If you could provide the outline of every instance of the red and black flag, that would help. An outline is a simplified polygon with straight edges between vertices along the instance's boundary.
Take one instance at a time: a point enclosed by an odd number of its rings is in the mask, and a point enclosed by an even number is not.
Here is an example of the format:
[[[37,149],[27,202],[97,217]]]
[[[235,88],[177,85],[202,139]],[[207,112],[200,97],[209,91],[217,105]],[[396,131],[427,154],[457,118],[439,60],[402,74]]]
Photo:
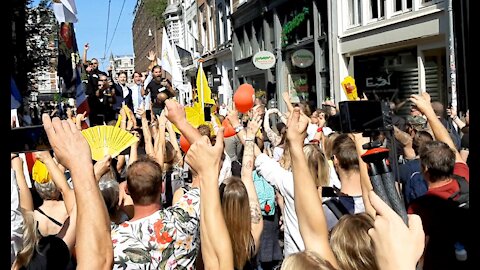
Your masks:
[[[81,80],[81,73],[82,69],[76,40],[73,25],[73,23],[65,22],[61,22],[59,30],[59,40],[58,49],[59,53],[58,60],[58,74],[61,79],[61,88],[62,96],[75,98],[76,100],[77,115],[86,111],[88,117],[89,109],[85,93],[85,86]]]

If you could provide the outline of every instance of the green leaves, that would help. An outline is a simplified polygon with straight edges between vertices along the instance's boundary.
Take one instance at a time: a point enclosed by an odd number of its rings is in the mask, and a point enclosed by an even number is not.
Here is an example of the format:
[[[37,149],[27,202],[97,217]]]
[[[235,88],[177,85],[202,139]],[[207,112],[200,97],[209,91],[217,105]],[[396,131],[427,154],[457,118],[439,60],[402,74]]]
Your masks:
[[[146,0],[144,1],[145,9],[151,16],[155,17],[159,25],[156,25],[160,28],[164,26],[164,19],[163,14],[165,10],[168,5],[168,1],[166,0]]]

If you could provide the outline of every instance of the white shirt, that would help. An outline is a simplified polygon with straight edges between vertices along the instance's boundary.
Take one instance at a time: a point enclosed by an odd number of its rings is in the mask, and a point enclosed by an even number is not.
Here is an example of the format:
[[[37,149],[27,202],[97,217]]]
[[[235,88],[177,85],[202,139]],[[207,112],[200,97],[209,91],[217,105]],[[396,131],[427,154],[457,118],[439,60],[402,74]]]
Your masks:
[[[23,247],[23,228],[22,230],[23,222],[23,216],[20,211],[19,196],[19,190],[16,179],[15,172],[12,168],[11,171],[11,263],[12,265],[18,253]]]
[[[141,85],[137,84],[133,84],[130,88],[132,89],[132,99],[134,112],[140,107],[143,100],[141,93]]]
[[[277,188],[285,201],[285,215],[284,219],[285,223],[284,241],[284,256],[285,256],[305,250],[305,246],[299,230],[298,218],[295,210],[294,199],[294,188],[293,175],[291,171],[288,171],[282,168],[279,163],[270,158],[265,154],[261,153],[255,160],[255,166],[258,171],[269,183]]]
[[[129,92],[128,87],[125,85],[121,85],[120,83],[121,89],[122,87],[123,98],[127,98],[125,97],[128,96]]]
[[[307,132],[306,130],[307,136],[304,141],[305,144],[309,143],[310,141],[314,139],[316,132],[317,134],[318,125],[309,123],[307,127]]]

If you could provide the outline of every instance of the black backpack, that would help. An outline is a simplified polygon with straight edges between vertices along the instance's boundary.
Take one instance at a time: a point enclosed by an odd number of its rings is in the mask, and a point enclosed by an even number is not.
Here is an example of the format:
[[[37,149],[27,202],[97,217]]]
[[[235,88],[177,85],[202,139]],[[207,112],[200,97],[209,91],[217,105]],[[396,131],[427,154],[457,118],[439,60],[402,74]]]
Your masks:
[[[452,178],[456,180],[459,186],[459,191],[451,195],[448,199],[455,203],[459,208],[468,209],[469,209],[469,184],[465,178],[457,175],[452,175]]]
[[[344,215],[349,214],[350,214],[348,210],[340,201],[338,197],[333,197],[323,202],[332,212],[338,220]]]

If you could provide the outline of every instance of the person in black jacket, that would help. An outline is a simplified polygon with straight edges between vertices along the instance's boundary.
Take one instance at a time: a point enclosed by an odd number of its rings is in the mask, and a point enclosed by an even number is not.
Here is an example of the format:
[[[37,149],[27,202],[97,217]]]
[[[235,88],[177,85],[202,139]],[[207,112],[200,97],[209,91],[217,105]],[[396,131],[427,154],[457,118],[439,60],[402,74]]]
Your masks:
[[[123,71],[121,71],[118,76],[118,83],[113,83],[113,87],[115,91],[115,103],[113,107],[114,111],[118,114],[122,106],[123,105],[127,105],[133,112],[133,109],[132,90],[126,85],[127,79],[127,73]]]

